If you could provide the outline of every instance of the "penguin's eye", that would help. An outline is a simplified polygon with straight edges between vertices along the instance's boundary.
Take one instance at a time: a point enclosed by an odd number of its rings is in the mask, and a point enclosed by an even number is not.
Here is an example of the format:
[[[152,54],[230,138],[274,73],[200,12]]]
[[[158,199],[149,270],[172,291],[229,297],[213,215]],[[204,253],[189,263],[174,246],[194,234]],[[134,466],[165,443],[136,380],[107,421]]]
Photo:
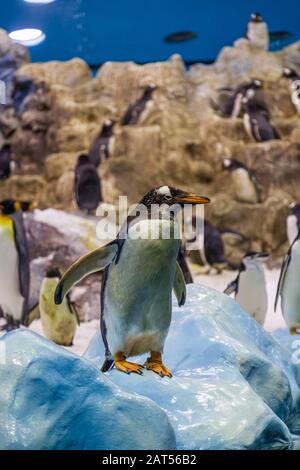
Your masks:
[[[170,200],[172,199],[172,196],[171,195],[167,195],[166,194],[165,199]]]

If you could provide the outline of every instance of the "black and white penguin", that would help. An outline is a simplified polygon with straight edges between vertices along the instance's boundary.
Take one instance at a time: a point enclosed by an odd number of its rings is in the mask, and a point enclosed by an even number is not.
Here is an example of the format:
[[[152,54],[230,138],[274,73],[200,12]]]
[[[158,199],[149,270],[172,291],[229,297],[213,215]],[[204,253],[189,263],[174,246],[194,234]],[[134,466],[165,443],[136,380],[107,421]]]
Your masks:
[[[21,75],[23,76],[15,76],[14,81],[12,95],[12,100],[16,113],[21,115],[24,110],[23,104],[27,96],[32,93],[36,92],[36,86],[33,80],[29,77]]]
[[[111,120],[105,120],[102,127],[100,131],[92,143],[89,152],[89,157],[92,163],[98,168],[99,164],[109,158],[113,151],[114,140],[113,133],[113,129],[115,125],[115,121]]]
[[[248,203],[257,203],[261,202],[260,188],[259,187],[255,172],[249,169],[246,165],[239,161],[232,159],[223,159],[223,168],[230,172],[232,181],[234,186],[235,197],[237,201]]]
[[[186,204],[206,204],[210,202],[208,198],[186,192],[167,186],[162,186],[149,191],[140,202],[142,208],[138,216],[133,215],[129,216],[129,223],[126,232],[126,238],[120,238],[98,249],[79,259],[63,276],[56,290],[55,300],[59,305],[71,287],[89,274],[105,269],[102,282],[101,306],[101,331],[106,350],[106,359],[101,371],[107,371],[114,365],[122,372],[142,374],[143,367],[153,371],[159,375],[171,377],[171,373],[163,363],[162,355],[172,316],[172,288],[180,306],[185,303],[185,283],[183,274],[177,261],[181,241],[178,236],[180,232],[176,217],[170,209],[170,205],[179,208]],[[126,358],[143,354],[149,352],[150,356],[144,365],[128,362]],[[153,204],[161,209],[156,217],[150,214]],[[124,234],[121,228],[120,234]]]
[[[67,346],[72,346],[77,327],[80,323],[76,307],[70,300],[68,293],[60,305],[56,305],[54,302],[54,296],[55,290],[61,278],[60,272],[58,268],[53,266],[47,270],[40,289],[39,303],[39,307],[43,330],[46,337],[51,340],[60,345]]]
[[[235,89],[229,88],[221,88],[218,90],[219,96],[218,104],[211,100],[212,107],[221,114],[226,117],[237,118],[240,114],[242,110],[242,101],[244,97],[246,97],[248,90],[252,90],[255,96],[257,91],[263,88],[263,82],[258,79],[254,79],[249,82],[244,82],[239,85]]]
[[[283,76],[289,80],[290,91],[291,95],[291,100],[294,105],[297,112],[298,113],[300,113],[300,75],[293,69],[287,67],[283,69]]]
[[[0,305],[7,323],[2,329],[9,330],[18,327],[22,324],[26,324],[29,314],[29,308],[28,303],[29,299],[30,277],[28,248],[23,219],[22,206],[20,202],[11,199],[7,199],[0,202],[0,257],[1,261],[0,266]]]
[[[254,252],[250,252],[245,255],[240,266],[237,278],[228,285],[224,292],[227,295],[234,293],[236,300],[243,309],[249,313],[256,321],[262,325],[264,324],[268,307],[268,296],[266,286],[266,281],[262,261],[264,261],[270,256],[266,253]]]
[[[78,206],[80,210],[87,211],[87,213],[92,213],[98,206],[102,199],[100,181],[97,171],[96,167],[91,162],[88,155],[82,153],[78,158],[77,164],[75,170],[75,177],[74,188],[75,198]]]
[[[299,231],[283,260],[276,295],[274,309],[276,313],[279,297],[281,297],[281,309],[283,317],[289,329],[291,336],[300,333],[300,301],[299,278],[300,254],[300,233]]]
[[[121,125],[133,125],[145,119],[153,103],[153,94],[157,87],[155,84],[150,84],[146,86],[146,87],[141,97],[135,101],[132,105],[130,105],[123,117],[121,121]]]
[[[291,246],[293,242],[297,236],[299,232],[300,228],[300,204],[295,202],[294,202],[289,205],[289,213],[286,220],[287,236],[290,244]]]
[[[263,50],[267,51],[269,47],[269,33],[267,25],[264,21],[260,13],[252,13],[250,17],[250,21],[248,23],[246,32],[246,36],[251,46],[257,49]]]
[[[263,142],[276,139],[280,139],[280,136],[277,131],[270,122],[270,116],[268,110],[263,106],[259,103],[253,99],[253,95],[248,92],[247,97],[243,99],[243,104],[245,110],[243,120],[245,129],[248,134],[250,138],[257,142]]]
[[[15,166],[13,161],[11,157],[12,157],[12,153],[11,146],[10,144],[4,144],[0,151],[0,180],[6,179],[10,177],[10,175],[13,170]]]

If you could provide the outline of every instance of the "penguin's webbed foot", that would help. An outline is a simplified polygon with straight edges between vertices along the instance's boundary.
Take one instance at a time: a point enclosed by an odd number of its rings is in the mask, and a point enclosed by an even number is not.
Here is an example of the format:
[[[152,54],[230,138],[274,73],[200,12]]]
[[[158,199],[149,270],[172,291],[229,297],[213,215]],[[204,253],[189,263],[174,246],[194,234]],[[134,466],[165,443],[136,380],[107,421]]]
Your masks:
[[[121,353],[117,353],[114,357],[115,363],[115,367],[119,370],[127,374],[134,373],[135,373],[139,375],[143,375],[143,366],[139,364],[130,362],[126,360],[126,356],[125,356]]]
[[[165,366],[164,365],[162,361],[161,353],[152,351],[150,356],[145,363],[144,366],[147,370],[150,370],[154,372],[162,377],[167,377],[171,378],[172,374],[170,370]]]

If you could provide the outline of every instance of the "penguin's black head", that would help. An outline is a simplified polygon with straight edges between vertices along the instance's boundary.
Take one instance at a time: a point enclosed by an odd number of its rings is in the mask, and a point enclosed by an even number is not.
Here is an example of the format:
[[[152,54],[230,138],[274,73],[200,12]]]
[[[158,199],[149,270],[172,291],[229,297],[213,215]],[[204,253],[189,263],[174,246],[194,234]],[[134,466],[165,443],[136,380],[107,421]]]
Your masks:
[[[111,119],[107,119],[105,120],[104,120],[103,124],[102,129],[109,129],[113,128],[116,123],[116,121]]]
[[[250,17],[250,21],[252,22],[259,23],[263,21],[262,15],[260,13],[254,12],[256,13],[252,13]]]
[[[300,77],[299,76],[297,72],[293,69],[289,67],[285,67],[282,72],[282,76],[286,78],[292,79],[296,79]]]
[[[38,205],[34,202],[30,201],[20,201],[21,206],[21,210],[24,212],[29,212],[34,210],[37,206]]]
[[[91,164],[91,162],[89,156],[86,154],[82,154],[80,155],[79,156],[77,162],[77,166],[89,164]]]
[[[255,78],[256,79],[252,79],[249,85],[249,88],[254,89],[262,89],[263,87],[263,81],[259,79]]]
[[[59,268],[55,266],[50,266],[47,270],[45,276],[47,278],[61,278],[61,274]]]
[[[245,261],[252,261],[256,260],[260,261],[264,261],[268,259],[269,255],[267,252],[259,252],[251,251],[247,253],[246,254],[243,259]]]
[[[289,215],[294,215],[299,217],[300,215],[300,204],[295,202],[292,202],[289,206]]]
[[[20,202],[13,199],[6,199],[0,202],[0,210],[2,214],[8,215],[12,214],[21,210],[21,204]]]
[[[223,168],[224,170],[233,171],[240,168],[245,168],[245,165],[237,160],[233,159],[224,159],[222,163]]]
[[[143,198],[139,203],[149,207],[153,204],[159,205],[166,204],[170,206],[177,204],[182,206],[185,204],[206,204],[210,203],[210,199],[205,196],[202,196],[195,194],[183,191],[182,190],[167,186],[160,186],[149,191]]]
[[[151,97],[153,93],[157,88],[157,85],[153,84],[155,83],[151,83],[147,85],[144,91],[144,96],[147,97]]]

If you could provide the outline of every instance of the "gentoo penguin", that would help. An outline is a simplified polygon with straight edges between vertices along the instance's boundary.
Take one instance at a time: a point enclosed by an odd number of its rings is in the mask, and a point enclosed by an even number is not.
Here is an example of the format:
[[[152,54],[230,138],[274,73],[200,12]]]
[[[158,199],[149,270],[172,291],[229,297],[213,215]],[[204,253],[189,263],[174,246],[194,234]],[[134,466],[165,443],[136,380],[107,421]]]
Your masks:
[[[29,298],[30,277],[28,247],[24,225],[21,202],[9,199],[0,202],[0,257],[1,261],[0,266],[0,304],[7,323],[2,329],[10,330],[26,323],[29,312],[28,302]]]
[[[61,278],[62,277],[58,268],[54,267],[48,269],[43,280],[40,291],[39,306],[43,330],[46,337],[51,340],[60,345],[68,346],[72,345],[76,330],[79,320],[75,305],[71,302],[68,293],[59,306],[54,303],[54,296],[55,290]]]
[[[267,24],[263,20],[262,16],[258,13],[252,13],[250,17],[250,21],[249,21],[247,26],[246,37],[252,47],[263,50],[267,51],[269,47],[269,34]]]
[[[121,121],[121,125],[133,125],[144,119],[146,114],[149,110],[153,103],[152,101],[153,97],[152,96],[157,87],[155,84],[150,84],[146,86],[146,87],[141,97],[135,101],[132,105],[130,105],[123,117]]]
[[[11,158],[12,151],[11,150],[11,145],[9,144],[4,144],[0,151],[0,180],[6,179],[10,177],[11,172],[14,168],[14,163]]]
[[[245,129],[248,134],[254,141],[258,142],[262,142],[271,140],[276,139],[281,139],[276,129],[272,125],[269,118],[269,114],[265,107],[256,101],[252,99],[252,95],[248,92],[248,96],[245,98],[243,98],[244,109],[245,109],[243,120]]]
[[[233,181],[235,195],[237,200],[241,202],[250,203],[256,203],[261,202],[260,190],[255,173],[255,172],[249,169],[246,165],[239,161],[232,159],[223,159],[223,168],[230,172],[232,183]]]
[[[14,84],[12,94],[12,98],[13,104],[17,114],[21,114],[24,110],[23,104],[27,96],[32,93],[36,92],[36,85],[30,77],[25,76],[21,75],[23,76],[18,76],[14,78]]]
[[[229,295],[235,292],[235,298],[239,305],[253,317],[259,323],[263,325],[266,317],[268,305],[268,298],[264,271],[261,261],[268,259],[268,253],[250,252],[245,255],[240,266],[237,278],[228,285],[224,292],[225,294]]]
[[[106,358],[101,371],[107,371],[114,365],[122,372],[142,374],[143,366],[137,363],[128,362],[126,358],[150,352],[150,356],[145,363],[144,367],[162,376],[171,377],[171,373],[163,364],[162,355],[171,320],[172,308],[171,294],[173,287],[179,306],[185,303],[185,286],[184,277],[177,260],[180,243],[180,232],[174,212],[185,204],[206,204],[211,201],[206,197],[193,194],[163,185],[148,192],[141,201],[138,210],[139,216],[129,215],[127,229],[122,228],[117,239],[79,259],[63,276],[56,289],[55,302],[59,305],[71,287],[89,274],[105,269],[102,282],[101,303],[101,331],[106,350]],[[161,210],[153,214],[153,205]]]
[[[277,290],[274,309],[275,313],[280,295],[281,299],[281,306],[282,314],[286,323],[289,328],[290,334],[295,335],[300,329],[300,298],[299,281],[300,251],[300,233],[299,231],[283,260]]]
[[[87,213],[91,213],[98,207],[99,203],[102,199],[101,193],[100,180],[98,175],[97,170],[90,160],[88,155],[82,153],[78,158],[77,164],[75,170],[75,176],[74,189],[75,197],[78,207],[82,210],[87,211]]]
[[[297,112],[298,113],[300,113],[300,75],[293,69],[288,67],[283,69],[283,76],[288,79],[290,84],[291,100],[294,105]]]
[[[94,140],[90,148],[89,153],[89,157],[92,163],[97,167],[98,167],[100,163],[106,160],[112,154],[114,138],[113,137],[113,129],[116,121],[109,120],[105,120],[102,127],[100,131]]]
[[[286,221],[287,233],[288,239],[291,246],[293,242],[298,234],[298,233],[300,229],[300,204],[295,202],[292,202],[289,206],[289,213]]]
[[[256,91],[262,89],[263,85],[262,81],[258,79],[254,79],[249,82],[244,82],[239,85],[235,89],[229,88],[222,88],[218,89],[219,95],[218,105],[211,100],[212,107],[217,111],[226,117],[236,118],[240,115],[242,108],[242,101],[245,96],[249,90],[253,90],[255,96]]]

